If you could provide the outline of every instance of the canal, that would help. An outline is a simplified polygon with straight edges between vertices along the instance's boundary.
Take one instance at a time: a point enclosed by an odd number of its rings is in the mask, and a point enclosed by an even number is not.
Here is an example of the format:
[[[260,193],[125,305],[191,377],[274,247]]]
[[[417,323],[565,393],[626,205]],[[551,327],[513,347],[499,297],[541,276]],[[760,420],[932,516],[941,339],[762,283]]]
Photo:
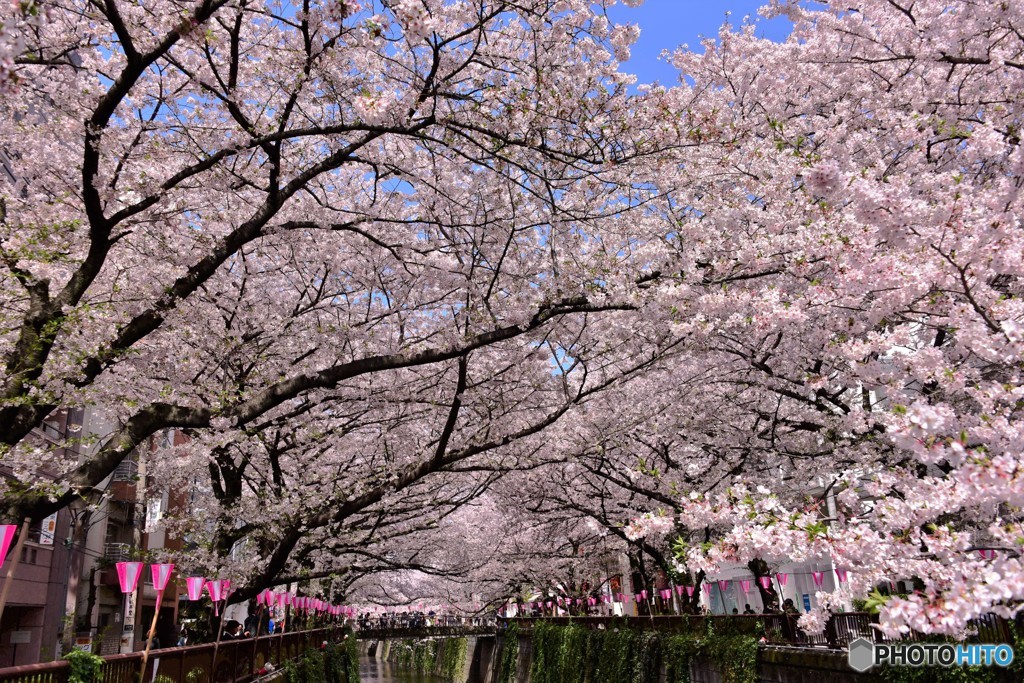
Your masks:
[[[393,663],[388,662],[365,656],[360,658],[360,683],[444,683],[441,678],[432,674],[425,674],[412,671],[399,671]]]

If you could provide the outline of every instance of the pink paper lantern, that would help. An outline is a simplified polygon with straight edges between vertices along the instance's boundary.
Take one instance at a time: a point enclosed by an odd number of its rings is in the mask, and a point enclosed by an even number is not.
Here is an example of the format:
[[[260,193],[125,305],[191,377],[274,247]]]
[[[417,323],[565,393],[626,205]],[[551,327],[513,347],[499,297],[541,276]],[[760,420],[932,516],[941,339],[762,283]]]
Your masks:
[[[256,605],[262,606],[266,604],[266,591],[260,591],[256,597]]]
[[[117,562],[116,567],[117,573],[121,590],[124,593],[131,593],[136,590],[143,566],[143,562]]]
[[[15,536],[17,529],[17,525],[0,525],[0,565],[5,561]]]
[[[703,585],[703,589],[706,595],[710,596],[710,595],[712,588],[711,584],[707,582],[706,581]]]
[[[686,592],[689,597],[692,597],[696,588],[692,585],[686,585],[685,588]]]
[[[640,591],[640,595],[643,600],[646,601],[648,597],[648,590],[644,589]]]
[[[283,592],[276,595],[277,600],[277,606],[283,608],[287,603],[288,594]]]
[[[741,588],[744,594],[749,594],[752,585],[750,580],[741,580],[740,583]]]
[[[151,576],[154,588],[160,593],[165,590],[175,565],[171,563],[165,564],[155,564],[151,565]]]
[[[762,576],[758,577],[758,581],[761,586],[766,590],[770,589],[771,585],[771,578],[768,576]]]
[[[675,585],[675,591],[677,596],[681,596],[683,593],[686,587],[677,585],[676,587]]]
[[[223,580],[218,579],[216,580],[207,581],[205,585],[210,596],[210,598],[214,605],[215,615],[219,616],[219,601],[223,599],[224,595],[224,584]]]
[[[639,594],[634,594],[634,601],[639,604],[643,601],[643,597],[642,595],[638,593]]]
[[[618,596],[618,602],[620,603],[624,603],[625,601],[625,595],[621,593],[619,593]]]
[[[205,585],[212,601],[216,602],[222,600],[224,596],[224,581],[219,579],[207,581]]]
[[[780,586],[786,586],[788,582],[788,574],[784,573],[777,573],[776,576]]]
[[[728,589],[729,585],[729,581],[723,579],[717,581],[720,590],[723,594]]]
[[[836,573],[839,583],[846,583],[848,578],[848,574],[847,570],[843,569],[835,569]]]
[[[824,575],[824,572],[818,571],[812,571],[812,579],[815,585],[818,589],[822,588]]]
[[[186,585],[188,600],[193,601],[200,600],[202,596],[202,592],[205,584],[205,578],[200,576],[186,578]]]
[[[993,549],[979,549],[978,552],[982,559],[990,560],[995,558],[997,552]]]

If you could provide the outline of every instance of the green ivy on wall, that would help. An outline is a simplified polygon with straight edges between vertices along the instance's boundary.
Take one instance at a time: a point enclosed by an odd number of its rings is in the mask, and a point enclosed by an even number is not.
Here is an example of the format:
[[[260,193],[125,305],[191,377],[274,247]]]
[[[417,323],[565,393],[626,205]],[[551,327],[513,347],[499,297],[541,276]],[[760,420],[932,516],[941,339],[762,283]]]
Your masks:
[[[667,670],[667,683],[690,683],[690,661],[696,656],[709,659],[722,669],[723,683],[752,683],[756,681],[757,652],[758,642],[755,636],[744,633],[715,632],[711,630],[674,634],[635,630],[615,625],[605,630],[589,630],[576,625],[557,626],[542,621],[533,628],[533,658],[530,683],[658,683],[663,664]],[[502,683],[509,681],[503,674]]]
[[[499,674],[497,679],[498,683],[516,683],[518,671],[519,639],[519,629],[517,624],[513,624],[506,629],[504,634],[500,662]]]
[[[466,659],[468,643],[467,638],[447,638],[449,639],[398,640],[392,641],[391,648],[392,658],[398,668],[421,673],[436,673],[447,681],[453,681],[461,672]]]
[[[437,672],[445,681],[455,681],[457,676],[461,674],[467,654],[468,642],[466,638],[450,638],[443,641],[439,647],[440,666]]]

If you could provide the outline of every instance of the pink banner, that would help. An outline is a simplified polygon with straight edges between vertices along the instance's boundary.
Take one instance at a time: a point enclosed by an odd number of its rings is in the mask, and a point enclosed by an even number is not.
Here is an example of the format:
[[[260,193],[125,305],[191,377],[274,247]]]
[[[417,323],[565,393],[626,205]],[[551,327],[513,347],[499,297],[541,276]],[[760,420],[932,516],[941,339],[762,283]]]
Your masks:
[[[143,562],[117,562],[116,567],[120,586],[122,593],[131,593],[135,591],[142,571]]]
[[[0,564],[2,564],[6,557],[14,539],[17,529],[17,525],[0,525]]]
[[[174,564],[169,563],[167,564],[155,564],[151,565],[151,569],[152,581],[155,589],[159,592],[164,591],[169,581],[170,576],[174,568]]]

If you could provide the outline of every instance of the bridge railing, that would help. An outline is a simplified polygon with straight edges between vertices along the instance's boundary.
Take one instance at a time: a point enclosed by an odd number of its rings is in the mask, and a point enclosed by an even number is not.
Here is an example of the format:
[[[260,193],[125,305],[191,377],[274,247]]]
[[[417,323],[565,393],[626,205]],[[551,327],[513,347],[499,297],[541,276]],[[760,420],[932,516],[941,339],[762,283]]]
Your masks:
[[[378,640],[400,638],[460,637],[482,635],[495,635],[497,628],[493,625],[451,625],[443,626],[404,627],[400,626],[363,628],[356,631],[356,638],[367,640]]]
[[[243,639],[191,646],[152,650],[142,681],[150,683],[158,676],[167,677],[174,683],[246,683],[255,679],[268,662],[279,667],[287,661],[296,659],[310,647],[319,647],[324,641],[337,642],[343,638],[343,630],[339,628],[326,628]],[[65,660],[0,669],[0,683],[68,683],[69,663]],[[143,652],[103,656],[104,662],[98,683],[138,683]]]

